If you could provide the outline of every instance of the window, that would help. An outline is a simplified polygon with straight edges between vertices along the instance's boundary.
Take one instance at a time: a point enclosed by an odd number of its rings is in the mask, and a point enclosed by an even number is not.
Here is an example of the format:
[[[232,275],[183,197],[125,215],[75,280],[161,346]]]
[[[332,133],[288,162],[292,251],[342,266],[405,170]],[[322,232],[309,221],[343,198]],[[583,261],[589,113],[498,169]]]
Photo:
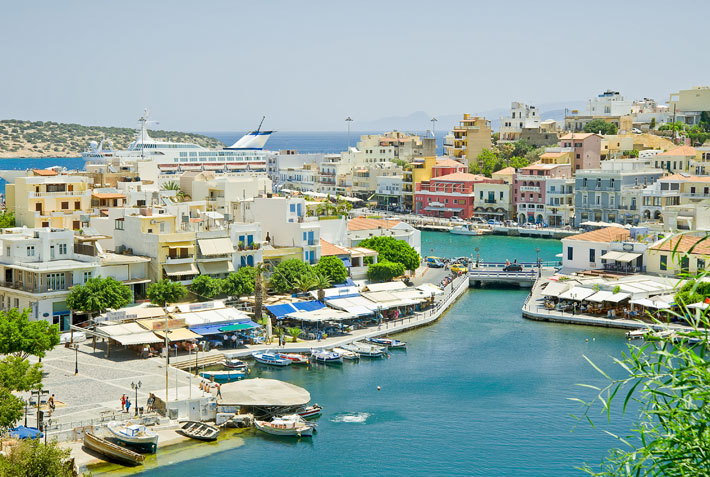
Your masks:
[[[83,273],[83,282],[85,283],[92,278],[92,272],[90,271],[86,271],[84,272]]]
[[[596,251],[595,249],[590,249],[589,252],[589,262],[591,263],[595,263],[595,259]]]
[[[27,255],[28,257],[32,257],[35,256],[35,246],[27,246]]]
[[[696,187],[692,186],[691,185],[690,190],[691,194],[695,194],[696,192]]]
[[[47,291],[54,290],[65,290],[65,275],[62,273],[51,273],[46,275]]]
[[[596,186],[597,188],[601,188],[601,179],[599,178],[597,178],[596,182]]]
[[[573,260],[573,247],[567,247],[567,259],[569,260]]]
[[[81,208],[81,202],[79,201],[75,201],[74,204],[74,209],[76,210],[80,210]]]
[[[296,210],[295,205],[296,204],[292,203],[289,208],[291,213],[294,213]]]
[[[615,205],[615,194],[614,196],[613,194],[609,196],[609,205],[610,207],[614,207]]]
[[[583,187],[587,187],[587,178],[583,178]]]
[[[500,191],[499,196],[500,200],[503,200],[504,192],[502,191]]]
[[[697,271],[701,271],[705,270],[705,260],[700,258],[698,258],[697,261]]]
[[[615,179],[611,178],[613,179],[610,179],[610,188],[612,188],[613,190],[615,183]]]
[[[115,222],[115,230],[124,230],[124,220],[122,219],[116,219]]]
[[[667,270],[667,255],[661,255],[660,258],[660,270],[665,271]]]
[[[59,244],[59,254],[62,255],[66,255],[67,253],[67,244]]]
[[[599,194],[598,193],[595,197],[595,204],[597,205],[601,205],[601,195]]]

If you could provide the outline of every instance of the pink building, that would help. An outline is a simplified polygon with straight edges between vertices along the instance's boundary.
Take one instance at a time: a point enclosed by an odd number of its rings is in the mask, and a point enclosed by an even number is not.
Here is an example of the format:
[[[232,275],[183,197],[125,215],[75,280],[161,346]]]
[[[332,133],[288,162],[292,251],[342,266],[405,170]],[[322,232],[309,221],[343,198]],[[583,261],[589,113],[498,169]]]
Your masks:
[[[571,171],[571,166],[568,164],[543,164],[538,162],[521,169],[514,177],[513,186],[513,202],[517,212],[518,223],[544,223],[545,212],[546,188],[546,178],[568,178],[572,176]]]
[[[494,180],[481,175],[477,175],[461,172],[457,172],[421,182],[416,185],[415,198],[415,213],[430,216],[448,218],[455,216],[468,219],[474,215],[474,204],[475,194],[474,187],[476,183],[496,183],[503,184],[503,180]]]
[[[571,133],[560,138],[559,145],[563,148],[572,148],[574,151],[574,164],[573,175],[577,170],[584,169],[600,169],[601,155],[601,144],[602,136],[592,133]]]
[[[458,172],[465,173],[467,172],[467,168],[465,164],[449,158],[445,158],[437,160],[436,165],[432,167],[432,177],[435,178],[441,177],[446,175],[453,174]]]

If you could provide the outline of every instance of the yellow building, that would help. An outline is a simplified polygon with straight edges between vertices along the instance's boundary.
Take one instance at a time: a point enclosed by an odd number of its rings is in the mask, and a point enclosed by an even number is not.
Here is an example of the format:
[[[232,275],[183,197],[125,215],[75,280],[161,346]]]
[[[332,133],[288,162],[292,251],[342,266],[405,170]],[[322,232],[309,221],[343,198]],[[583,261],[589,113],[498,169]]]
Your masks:
[[[14,212],[17,225],[32,228],[50,227],[77,230],[81,228],[80,216],[90,212],[92,199],[90,187],[91,179],[87,177],[70,175],[60,175],[50,170],[34,170],[30,176],[16,178],[14,184],[6,184],[6,202],[7,210]]]
[[[671,276],[686,273],[693,275],[708,270],[710,263],[710,245],[702,236],[678,235],[669,239],[663,239],[648,249],[647,268],[647,273]]]
[[[574,150],[567,148],[551,148],[554,149],[561,149],[558,151],[553,150],[548,152],[543,153],[540,157],[540,163],[545,164],[573,164],[574,160]]]
[[[492,179],[497,180],[502,180],[508,184],[513,184],[514,177],[517,171],[512,167],[507,167],[492,173]]]
[[[445,145],[445,151],[448,156],[460,159],[464,159],[467,166],[478,157],[481,152],[492,147],[492,142],[490,121],[482,117],[473,117],[469,114],[465,114],[459,125],[455,127],[447,139],[447,145]]]
[[[433,175],[433,168],[436,164],[436,156],[428,156],[413,160],[403,171],[403,203],[405,210],[414,211],[414,196],[416,188],[416,184],[425,181],[429,181]]]
[[[692,146],[680,146],[657,155],[654,159],[654,166],[667,171],[670,173],[684,173],[691,172],[691,166],[695,161],[697,156],[697,152]]]
[[[602,160],[617,157],[621,157],[625,151],[637,150],[638,151],[659,149],[664,150],[673,149],[677,147],[674,143],[666,138],[652,134],[646,133],[641,134],[633,134],[607,135],[603,136],[601,151]]]

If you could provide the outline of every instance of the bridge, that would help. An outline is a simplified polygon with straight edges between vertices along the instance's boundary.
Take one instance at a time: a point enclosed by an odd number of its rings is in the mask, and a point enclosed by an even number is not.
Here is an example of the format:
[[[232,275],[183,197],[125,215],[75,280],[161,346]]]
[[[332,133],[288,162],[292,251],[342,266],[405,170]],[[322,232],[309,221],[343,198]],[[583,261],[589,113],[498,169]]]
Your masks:
[[[505,271],[504,268],[509,264],[505,263],[479,263],[478,267],[470,268],[468,272],[469,282],[469,286],[476,287],[489,284],[497,284],[516,285],[520,287],[527,288],[532,287],[540,274],[540,270],[537,263],[534,262],[530,263],[518,263],[522,267],[522,271]],[[540,262],[539,267],[547,269],[553,268],[558,264],[555,262]]]

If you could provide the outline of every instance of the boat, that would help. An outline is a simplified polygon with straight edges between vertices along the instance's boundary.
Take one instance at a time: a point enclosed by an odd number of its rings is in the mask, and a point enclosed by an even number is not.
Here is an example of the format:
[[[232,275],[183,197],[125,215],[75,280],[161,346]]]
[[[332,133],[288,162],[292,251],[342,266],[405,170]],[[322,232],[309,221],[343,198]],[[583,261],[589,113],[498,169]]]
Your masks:
[[[206,379],[211,380],[218,383],[224,383],[237,381],[245,378],[247,372],[243,370],[233,369],[235,370],[217,371],[209,371],[201,372],[200,376]]]
[[[450,233],[460,235],[483,235],[485,232],[473,224],[463,224],[454,227],[449,230]]]
[[[129,465],[134,466],[143,464],[145,456],[139,453],[130,450],[99,437],[91,433],[85,433],[83,441],[84,447],[107,458],[108,460],[125,465]]]
[[[265,364],[275,366],[287,366],[292,364],[291,360],[287,358],[281,357],[281,355],[277,353],[269,352],[271,351],[259,352],[256,351],[251,353],[251,355],[258,363]]]
[[[180,432],[188,437],[198,440],[207,441],[213,441],[217,439],[219,434],[219,428],[197,421],[185,421],[180,423],[181,428]]]
[[[407,349],[407,343],[396,339],[386,338],[369,338],[368,341],[382,346],[385,346],[391,349]]]
[[[245,371],[248,371],[248,367],[247,363],[241,360],[234,358],[226,358],[222,363],[223,366],[230,369]]]
[[[645,328],[640,328],[642,329],[637,329],[629,331],[625,334],[628,339],[642,339],[646,337],[646,336],[650,331],[649,329]]]
[[[257,130],[248,132],[231,146],[216,150],[210,149],[194,143],[169,141],[152,138],[148,132],[149,118],[149,111],[146,109],[138,121],[135,140],[124,150],[114,150],[110,140],[103,140],[99,143],[91,141],[88,148],[81,155],[85,162],[87,170],[135,166],[139,163],[150,163],[156,166],[160,174],[177,174],[187,171],[213,170],[217,173],[267,172],[267,163],[278,154],[264,149],[264,148],[273,131],[261,131],[261,123]]]
[[[317,417],[321,415],[322,411],[322,407],[316,403],[313,405],[305,408],[297,413],[300,416],[305,419],[309,419]]]
[[[107,424],[107,429],[111,432],[112,436],[118,440],[122,444],[134,448],[140,452],[155,453],[157,449],[158,437],[157,433],[148,429],[143,424],[134,424],[130,422],[124,422],[112,421]]]
[[[270,421],[254,420],[257,429],[269,434],[279,436],[311,437],[314,429],[313,425],[309,424],[299,415],[287,415],[285,416],[275,417]]]
[[[280,357],[288,359],[292,361],[292,364],[308,364],[310,361],[308,356],[302,354],[292,353],[280,353],[279,355]]]
[[[366,343],[358,342],[345,345],[341,347],[349,351],[356,352],[361,356],[370,357],[381,357],[385,355],[385,349],[381,347],[372,345]]]
[[[337,348],[333,348],[333,351],[338,353],[341,354],[344,359],[351,360],[358,360],[360,357],[358,353],[356,352],[350,351],[342,348],[336,347]]]
[[[311,354],[314,360],[317,362],[328,364],[341,363],[343,362],[343,356],[339,353],[334,351],[320,350],[313,350]]]

